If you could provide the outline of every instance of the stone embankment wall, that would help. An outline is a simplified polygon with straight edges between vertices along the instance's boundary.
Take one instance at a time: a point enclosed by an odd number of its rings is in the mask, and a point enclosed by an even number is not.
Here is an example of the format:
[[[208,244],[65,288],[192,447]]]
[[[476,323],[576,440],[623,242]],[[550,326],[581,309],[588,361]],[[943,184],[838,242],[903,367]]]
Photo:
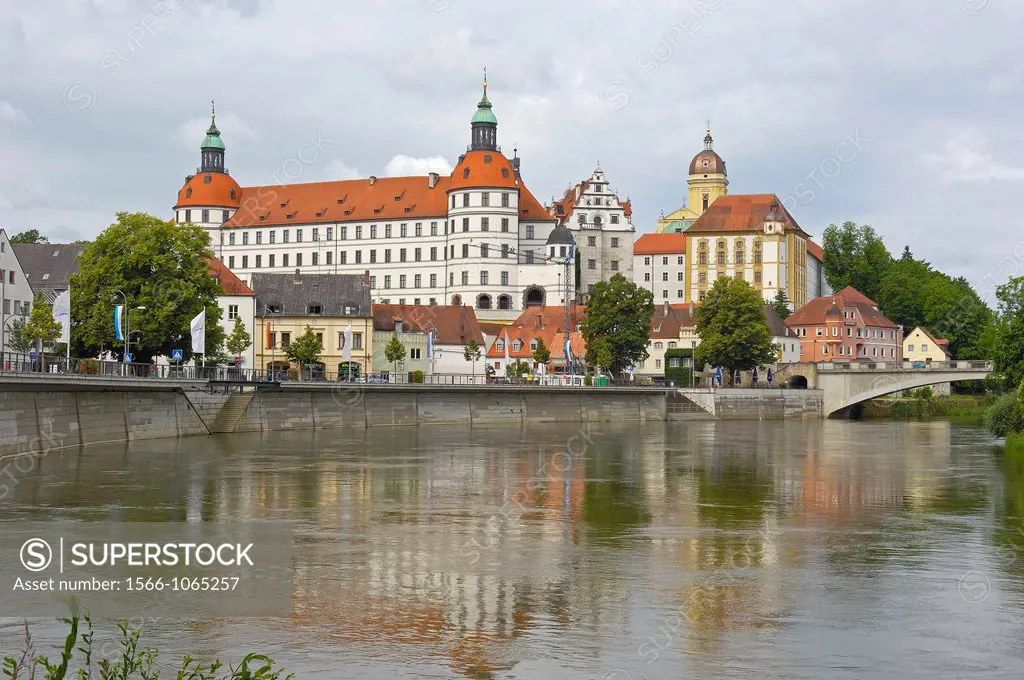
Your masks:
[[[822,419],[824,404],[824,394],[821,390],[807,389],[722,389],[714,393],[715,414],[718,419],[727,420],[749,419],[768,420],[795,419]]]
[[[234,430],[240,432],[347,427],[359,428],[446,424],[469,426],[523,423],[629,421],[660,421],[665,419],[665,393],[657,390],[615,389],[572,390],[537,387],[386,387],[297,386],[258,391]],[[56,383],[52,385],[0,384],[0,457],[92,444],[207,434],[230,395],[193,387],[149,385],[118,388]]]

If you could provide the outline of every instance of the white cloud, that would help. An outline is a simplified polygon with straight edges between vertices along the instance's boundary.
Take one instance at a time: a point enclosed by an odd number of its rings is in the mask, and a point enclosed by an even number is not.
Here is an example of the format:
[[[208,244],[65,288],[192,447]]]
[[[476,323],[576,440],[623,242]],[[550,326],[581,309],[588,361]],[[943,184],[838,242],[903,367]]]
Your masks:
[[[972,182],[997,181],[1024,181],[1024,168],[1008,165],[996,159],[992,153],[986,150],[987,138],[976,130],[969,130],[948,140],[940,153],[924,153],[924,159],[927,164],[939,173],[942,180],[948,183],[967,181]]]
[[[249,124],[235,114],[229,113],[217,113],[216,122],[226,146],[230,146],[237,141],[248,140],[257,140],[261,137]],[[183,122],[179,125],[174,136],[178,142],[188,149],[195,149],[202,141],[210,124],[210,117],[196,117]]]
[[[347,165],[340,159],[335,159],[326,166],[323,172],[325,180],[346,180],[359,179],[364,176],[354,167]]]
[[[7,101],[0,100],[0,124],[11,122],[15,123],[26,122],[27,119],[23,111],[19,109],[9,102]]]
[[[417,158],[401,154],[393,157],[384,168],[383,175],[390,177],[425,175],[431,172],[435,172],[444,175],[448,175],[452,172],[453,167],[448,160],[440,156],[434,156],[422,158]]]

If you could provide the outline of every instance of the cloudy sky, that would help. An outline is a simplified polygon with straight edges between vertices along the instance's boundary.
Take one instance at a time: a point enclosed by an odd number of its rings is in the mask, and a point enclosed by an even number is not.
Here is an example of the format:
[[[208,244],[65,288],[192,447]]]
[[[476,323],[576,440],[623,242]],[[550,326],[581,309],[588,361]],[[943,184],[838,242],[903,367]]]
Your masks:
[[[711,119],[717,148],[729,164],[732,193],[776,192],[810,234],[847,219],[875,225],[895,253],[907,245],[942,269],[967,276],[983,292],[1024,268],[1016,198],[1024,186],[1024,128],[1021,124],[1024,4],[1016,0],[778,0],[591,0],[583,4],[530,0],[499,4],[480,0],[373,0],[357,3],[329,0],[0,0],[0,225],[12,233],[36,227],[55,240],[89,238],[109,224],[117,210],[147,211],[167,217],[186,174],[195,171],[211,98],[215,98],[230,171],[242,185],[400,174],[450,167],[465,146],[485,64],[504,150],[518,146],[528,187],[544,201],[589,175],[599,160],[616,190],[633,200],[636,231],[651,231],[658,216],[683,204],[687,167]]]

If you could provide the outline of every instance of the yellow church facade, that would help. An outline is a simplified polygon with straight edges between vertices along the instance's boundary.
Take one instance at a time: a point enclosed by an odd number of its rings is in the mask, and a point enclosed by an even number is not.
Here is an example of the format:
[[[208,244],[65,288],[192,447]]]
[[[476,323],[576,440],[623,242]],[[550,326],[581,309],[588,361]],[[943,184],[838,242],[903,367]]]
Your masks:
[[[809,236],[803,231],[774,194],[732,195],[719,197],[686,231],[686,300],[701,303],[716,280],[725,276],[744,279],[760,292],[766,301],[771,301],[782,289],[795,309],[809,302],[807,273]]]

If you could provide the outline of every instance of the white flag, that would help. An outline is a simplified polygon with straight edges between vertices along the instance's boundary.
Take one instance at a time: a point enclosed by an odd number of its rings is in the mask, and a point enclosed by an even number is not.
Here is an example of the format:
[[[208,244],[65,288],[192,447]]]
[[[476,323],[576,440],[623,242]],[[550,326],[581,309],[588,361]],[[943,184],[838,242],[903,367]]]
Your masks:
[[[505,334],[504,353],[504,358],[506,371],[510,365],[510,345],[509,338],[507,330]]]
[[[191,331],[192,353],[201,354],[205,355],[205,333],[206,313],[205,309],[194,317],[191,322]]]
[[[66,290],[58,295],[54,302],[52,309],[54,321],[61,327],[61,332],[58,340],[63,343],[70,343],[70,291]]]
[[[351,359],[352,325],[353,324],[349,323],[345,331],[344,336],[343,359],[348,363]]]

